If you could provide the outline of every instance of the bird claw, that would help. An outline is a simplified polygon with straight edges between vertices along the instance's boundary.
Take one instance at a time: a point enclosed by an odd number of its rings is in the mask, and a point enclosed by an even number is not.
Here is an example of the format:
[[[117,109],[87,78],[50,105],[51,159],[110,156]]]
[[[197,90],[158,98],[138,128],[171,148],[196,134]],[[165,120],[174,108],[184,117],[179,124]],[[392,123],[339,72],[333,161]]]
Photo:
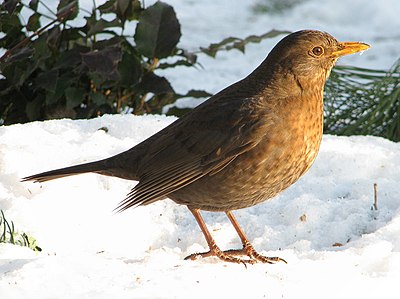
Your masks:
[[[250,259],[254,261],[254,263],[259,262],[271,264],[274,264],[278,262],[283,262],[287,264],[286,260],[283,259],[279,257],[268,257],[260,254],[250,245],[249,249],[245,247],[242,249],[235,249],[224,251],[228,254],[233,255],[246,255],[250,257]]]
[[[279,257],[267,257],[258,253],[251,244],[247,241],[245,242],[244,243],[243,248],[239,250],[230,250],[231,254],[236,255],[246,255],[255,260],[264,263],[273,264],[277,262],[283,262],[287,264],[286,260],[283,259]]]
[[[213,248],[207,252],[197,253],[192,254],[186,257],[185,260],[195,260],[200,257],[204,258],[206,257],[215,256],[224,261],[227,262],[242,264],[247,268],[247,264],[254,264],[258,262],[273,264],[278,262],[282,262],[287,263],[284,259],[277,257],[267,257],[260,254],[250,245],[246,245],[241,249],[234,249],[223,251],[216,247]],[[243,259],[234,257],[238,255],[243,256],[247,255],[250,259]]]
[[[196,260],[201,257],[202,258],[213,256],[217,257],[221,260],[227,262],[242,264],[247,268],[247,264],[255,264],[257,261],[253,259],[242,259],[232,256],[234,255],[229,254],[229,249],[228,251],[224,251],[218,250],[220,251],[210,251],[192,254],[186,257],[185,256],[185,260]]]

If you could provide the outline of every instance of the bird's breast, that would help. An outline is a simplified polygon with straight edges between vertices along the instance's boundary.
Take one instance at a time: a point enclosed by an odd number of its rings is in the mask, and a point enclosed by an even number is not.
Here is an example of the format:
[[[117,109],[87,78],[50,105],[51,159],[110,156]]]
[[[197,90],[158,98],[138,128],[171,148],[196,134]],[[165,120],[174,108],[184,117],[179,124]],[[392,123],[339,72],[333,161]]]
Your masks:
[[[224,211],[245,208],[269,199],[273,197],[291,185],[310,168],[316,157],[319,149],[322,136],[323,122],[322,98],[313,97],[308,102],[306,98],[295,101],[288,101],[273,108],[272,124],[266,130],[261,142],[250,150],[236,157],[227,167],[212,175],[207,175],[184,188],[173,193],[170,197],[179,203],[206,210],[215,211]]]
[[[275,120],[266,132],[264,137],[258,145],[248,152],[238,157],[220,174],[221,178],[225,176],[226,181],[235,172],[232,182],[232,189],[238,189],[233,186],[241,185],[247,191],[242,193],[243,204],[247,203],[247,206],[253,205],[271,198],[287,188],[299,179],[312,165],[319,151],[323,130],[323,106],[322,93],[290,100],[275,107],[274,116]]]
[[[256,155],[254,161],[258,161],[254,166],[260,174],[259,179],[260,187],[270,191],[270,194],[265,194],[270,198],[288,187],[296,181],[310,168],[318,154],[322,137],[323,129],[323,106],[322,93],[318,93],[298,98],[292,101],[288,101],[276,110],[276,120],[273,130],[266,132],[265,138],[258,147],[254,149],[254,153],[249,153],[249,155]]]

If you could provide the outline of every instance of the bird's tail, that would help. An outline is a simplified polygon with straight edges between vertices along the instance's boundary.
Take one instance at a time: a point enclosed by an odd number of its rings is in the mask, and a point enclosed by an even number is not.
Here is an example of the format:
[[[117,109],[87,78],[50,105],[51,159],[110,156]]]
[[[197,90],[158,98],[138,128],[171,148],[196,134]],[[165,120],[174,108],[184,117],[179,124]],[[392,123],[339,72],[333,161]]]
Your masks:
[[[99,161],[91,162],[63,168],[49,171],[25,177],[20,181],[26,181],[43,182],[64,177],[74,175],[91,172],[102,173],[105,169],[105,164],[103,159]]]

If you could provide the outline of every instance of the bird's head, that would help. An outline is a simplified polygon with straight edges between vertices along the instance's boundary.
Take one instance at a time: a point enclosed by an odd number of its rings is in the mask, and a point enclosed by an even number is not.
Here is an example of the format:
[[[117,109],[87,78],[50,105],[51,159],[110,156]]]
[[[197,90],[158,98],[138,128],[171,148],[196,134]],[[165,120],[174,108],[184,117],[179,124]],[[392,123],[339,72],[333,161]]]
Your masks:
[[[324,32],[313,30],[302,30],[291,34],[282,39],[272,50],[264,62],[265,70],[274,78],[274,73],[278,73],[282,74],[284,78],[293,77],[297,80],[300,85],[303,82],[308,82],[312,84],[316,83],[322,87],[337,59],[342,56],[366,50],[371,46],[364,43],[356,42],[339,42],[329,34]],[[319,84],[314,81],[318,80]]]

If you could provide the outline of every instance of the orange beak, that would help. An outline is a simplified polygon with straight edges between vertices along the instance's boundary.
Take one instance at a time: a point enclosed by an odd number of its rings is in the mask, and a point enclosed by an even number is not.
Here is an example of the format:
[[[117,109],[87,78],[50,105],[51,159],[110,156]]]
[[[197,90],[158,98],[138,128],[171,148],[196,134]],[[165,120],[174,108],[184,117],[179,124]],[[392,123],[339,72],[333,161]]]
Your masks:
[[[340,42],[339,45],[338,50],[333,52],[332,55],[332,56],[337,58],[342,56],[364,51],[370,48],[370,45],[364,43],[356,42]]]

